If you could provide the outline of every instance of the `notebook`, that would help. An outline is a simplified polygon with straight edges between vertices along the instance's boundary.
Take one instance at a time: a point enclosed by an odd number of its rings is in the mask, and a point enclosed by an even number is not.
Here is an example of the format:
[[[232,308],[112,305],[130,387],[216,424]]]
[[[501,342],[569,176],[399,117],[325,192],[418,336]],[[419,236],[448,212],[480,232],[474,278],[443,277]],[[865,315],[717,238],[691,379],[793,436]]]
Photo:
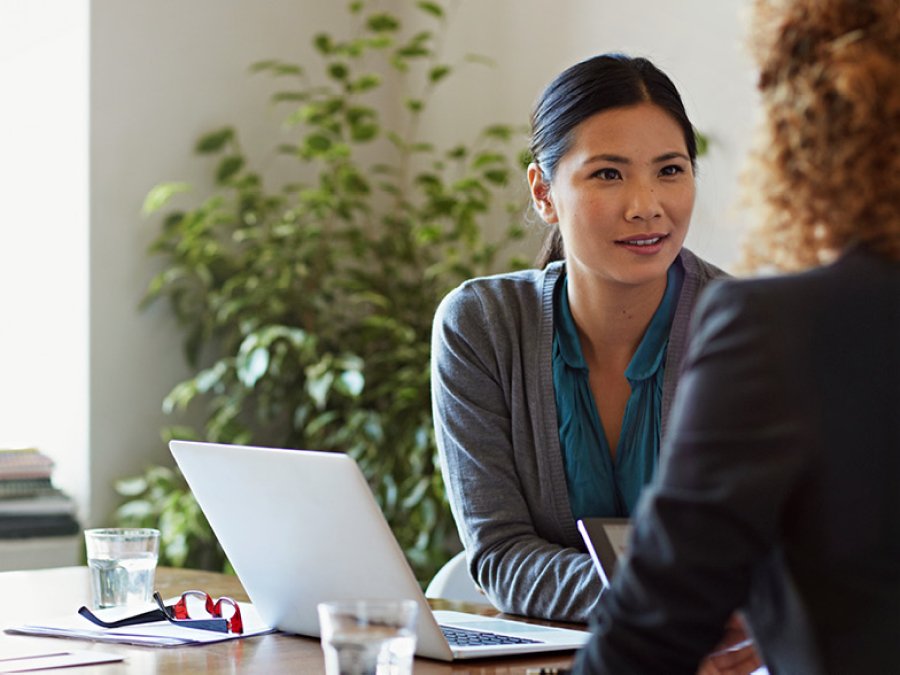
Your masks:
[[[583,518],[577,521],[577,526],[583,538],[597,570],[605,587],[609,586],[615,573],[619,557],[624,553],[630,533],[631,527],[629,519],[625,518],[595,518]]]
[[[431,610],[406,559],[356,462],[347,454],[176,441],[170,441],[171,452],[251,600],[265,623],[288,633],[319,637],[317,604],[323,601],[347,599],[408,598],[418,601],[417,655],[447,661],[451,660],[578,649],[587,642],[590,633],[458,612]],[[485,644],[460,644],[470,632],[488,633]]]

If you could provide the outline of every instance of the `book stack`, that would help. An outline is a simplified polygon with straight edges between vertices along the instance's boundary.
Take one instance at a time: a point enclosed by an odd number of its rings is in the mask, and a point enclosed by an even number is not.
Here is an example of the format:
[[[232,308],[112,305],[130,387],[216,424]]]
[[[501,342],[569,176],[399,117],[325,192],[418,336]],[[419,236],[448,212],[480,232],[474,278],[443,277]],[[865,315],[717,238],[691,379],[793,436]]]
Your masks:
[[[52,484],[53,461],[36,448],[20,449],[0,449],[0,540],[42,537],[55,537],[77,534],[80,528],[75,516],[75,505],[72,499]]]

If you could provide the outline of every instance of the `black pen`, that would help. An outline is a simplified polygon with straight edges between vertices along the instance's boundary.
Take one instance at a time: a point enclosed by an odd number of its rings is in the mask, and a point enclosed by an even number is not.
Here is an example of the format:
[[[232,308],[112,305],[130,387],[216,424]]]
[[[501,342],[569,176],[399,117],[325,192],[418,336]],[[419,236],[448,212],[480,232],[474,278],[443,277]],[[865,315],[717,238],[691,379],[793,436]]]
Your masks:
[[[572,669],[566,668],[546,667],[548,668],[530,668],[526,669],[526,675],[570,675]]]

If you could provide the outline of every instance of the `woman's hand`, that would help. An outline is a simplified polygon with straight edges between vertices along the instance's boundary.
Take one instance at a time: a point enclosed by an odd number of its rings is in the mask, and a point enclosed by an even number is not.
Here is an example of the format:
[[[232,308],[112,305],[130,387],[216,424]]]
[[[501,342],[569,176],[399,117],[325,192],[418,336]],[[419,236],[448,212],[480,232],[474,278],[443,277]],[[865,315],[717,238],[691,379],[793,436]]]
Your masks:
[[[756,650],[752,640],[748,635],[743,621],[738,614],[734,613],[726,624],[724,633],[722,638],[711,653],[701,661],[697,675],[748,675],[764,665]]]

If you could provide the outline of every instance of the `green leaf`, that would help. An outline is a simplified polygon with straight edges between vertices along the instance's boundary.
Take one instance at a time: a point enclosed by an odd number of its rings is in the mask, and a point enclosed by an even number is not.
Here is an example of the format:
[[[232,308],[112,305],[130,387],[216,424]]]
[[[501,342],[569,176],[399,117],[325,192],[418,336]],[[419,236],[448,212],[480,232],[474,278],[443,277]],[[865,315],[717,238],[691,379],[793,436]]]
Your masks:
[[[172,440],[200,440],[199,436],[193,428],[181,425],[173,425],[163,429],[160,435],[163,442],[167,445]]]
[[[197,393],[196,383],[192,380],[187,380],[176,385],[164,400],[162,408],[164,413],[169,414],[177,408],[184,410]]]
[[[417,3],[417,7],[426,12],[438,18],[444,18],[444,10],[438,3],[422,0]]]
[[[351,85],[351,90],[355,92],[362,92],[371,90],[377,87],[381,84],[381,77],[377,74],[373,73],[369,73],[361,76],[354,81]]]
[[[463,145],[459,145],[451,149],[446,153],[448,158],[455,159],[462,159],[466,157],[468,153],[468,149]]]
[[[281,63],[273,68],[274,74],[277,76],[298,76],[302,75],[304,71],[302,67],[294,64]]]
[[[323,134],[317,133],[308,135],[304,140],[303,152],[309,157],[320,155],[330,149],[333,143],[331,139]]]
[[[152,517],[154,513],[154,509],[151,503],[145,500],[133,500],[125,503],[117,509],[116,514],[117,518],[127,522],[129,521],[138,524],[145,522],[145,520]]]
[[[464,58],[465,61],[471,63],[475,63],[493,68],[497,65],[496,61],[484,55],[474,54],[467,54]]]
[[[142,476],[126,479],[116,481],[114,486],[117,493],[123,496],[134,497],[139,495],[146,491],[148,486],[146,479]]]
[[[380,127],[376,124],[356,124],[351,127],[351,136],[354,141],[359,142],[366,142],[372,140],[377,137]]]
[[[710,142],[709,137],[695,128],[694,131],[696,141],[697,155],[699,157],[706,155],[709,150],[709,146]]]
[[[244,354],[240,354],[236,363],[237,375],[242,384],[249,389],[252,389],[256,384],[266,373],[268,369],[270,361],[270,353],[265,347],[259,346]]]
[[[280,63],[279,61],[274,59],[268,59],[266,60],[258,61],[251,64],[249,69],[251,73],[260,72],[266,70],[271,70]]]
[[[511,127],[507,125],[490,125],[485,129],[483,133],[486,137],[493,138],[503,141],[509,141],[512,137],[513,131]]]
[[[429,72],[429,79],[431,83],[436,83],[443,79],[448,75],[449,75],[452,69],[446,65],[439,65],[432,68]]]
[[[301,91],[280,91],[272,95],[270,100],[274,103],[289,102],[300,102],[308,100],[310,96],[309,92]]]
[[[412,509],[420,502],[429,488],[430,482],[428,477],[424,477],[416,483],[415,487],[410,492],[401,502],[401,508],[406,509]]]
[[[334,79],[342,81],[346,79],[349,73],[349,70],[345,64],[341,63],[333,63],[329,65],[328,70],[329,75]]]
[[[331,36],[325,33],[319,33],[314,37],[313,42],[316,49],[321,53],[326,55],[332,52],[333,48],[333,44]]]
[[[518,166],[523,170],[527,169],[527,168],[534,159],[530,149],[526,148],[521,150],[517,158]]]
[[[223,361],[219,361],[212,367],[202,371],[194,378],[194,382],[199,393],[205,393],[213,389],[213,387],[221,382],[228,369],[227,364]]]
[[[393,15],[385,13],[379,13],[369,17],[366,24],[369,29],[376,33],[391,32],[399,30],[401,25],[398,19]]]
[[[306,383],[306,391],[315,404],[320,410],[324,408],[335,377],[334,373],[330,371],[326,371],[312,378],[308,375]]]
[[[499,153],[489,152],[482,152],[475,157],[472,164],[473,168],[481,168],[491,164],[501,163],[505,162],[505,157]]]
[[[400,48],[396,51],[396,55],[405,59],[425,57],[431,55],[431,51],[426,48],[415,44],[411,44]]]
[[[170,182],[159,184],[152,188],[145,199],[142,208],[143,215],[149,215],[163,208],[172,197],[176,194],[189,191],[191,187],[189,184],[181,182]]]
[[[207,134],[206,134],[199,139],[195,146],[195,151],[199,154],[208,154],[220,151],[226,144],[234,138],[234,130],[230,127],[226,127]]]
[[[316,417],[307,425],[305,430],[307,435],[314,436],[318,434],[327,426],[338,419],[338,414],[332,410],[321,414]]]
[[[367,41],[368,46],[373,49],[378,49],[378,50],[387,48],[395,44],[393,39],[390,35],[382,34],[370,38]]]
[[[362,56],[368,45],[368,40],[362,38],[358,38],[347,42],[342,43],[336,46],[334,52],[341,54],[355,60]]]
[[[294,75],[298,76],[303,74],[303,69],[300,65],[286,63],[275,59],[270,59],[253,63],[249,69],[251,73],[256,73],[264,71],[271,71],[273,75],[278,76]]]
[[[365,383],[365,379],[361,372],[357,370],[349,370],[342,373],[339,378],[342,390],[351,396],[358,397],[363,391]]]
[[[485,171],[483,175],[489,181],[497,185],[504,185],[508,182],[509,176],[509,172],[505,169],[490,169],[492,170]]]
[[[216,174],[216,181],[221,184],[225,183],[236,175],[244,167],[244,157],[237,155],[233,155],[223,158],[218,167]]]

